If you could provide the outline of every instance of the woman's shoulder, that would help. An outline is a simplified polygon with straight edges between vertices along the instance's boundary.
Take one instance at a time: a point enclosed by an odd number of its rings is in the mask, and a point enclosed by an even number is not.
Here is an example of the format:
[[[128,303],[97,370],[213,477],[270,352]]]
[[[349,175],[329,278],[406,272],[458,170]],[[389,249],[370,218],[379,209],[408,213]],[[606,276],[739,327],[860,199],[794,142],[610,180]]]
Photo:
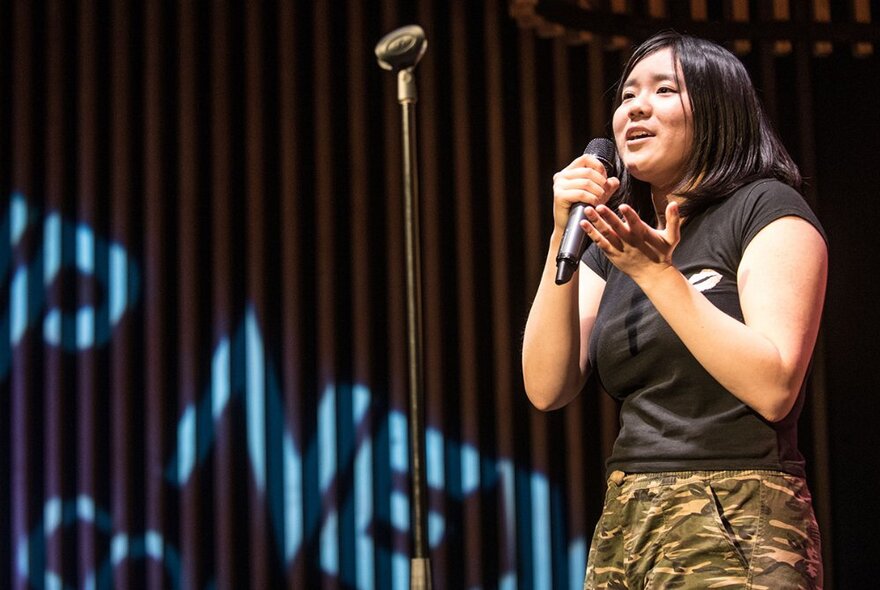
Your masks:
[[[802,194],[793,187],[775,178],[760,178],[749,182],[743,185],[733,193],[732,198],[744,199],[748,201],[757,201],[765,199],[784,199],[806,204],[806,202]]]
[[[790,216],[800,217],[813,225],[827,241],[826,234],[817,216],[801,193],[791,186],[774,178],[762,178],[748,183],[739,188],[727,201],[728,209],[727,214],[735,218],[746,243],[763,227],[780,218]]]
[[[732,192],[718,207],[718,213],[724,215],[734,215],[738,213],[746,218],[759,212],[788,211],[794,214],[802,214],[815,217],[808,203],[801,193],[791,186],[774,178],[761,178],[747,182]]]

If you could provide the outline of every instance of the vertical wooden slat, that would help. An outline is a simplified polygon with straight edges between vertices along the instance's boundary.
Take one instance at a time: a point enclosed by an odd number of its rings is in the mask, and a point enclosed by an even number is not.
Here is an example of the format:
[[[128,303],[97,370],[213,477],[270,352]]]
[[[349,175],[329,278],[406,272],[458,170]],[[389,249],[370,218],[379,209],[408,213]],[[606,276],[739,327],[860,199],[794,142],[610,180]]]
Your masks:
[[[282,2],[279,6],[278,30],[279,46],[279,65],[278,69],[280,106],[279,128],[280,142],[280,187],[282,231],[281,276],[283,297],[280,307],[282,318],[282,348],[285,414],[291,422],[293,447],[297,449],[305,448],[303,376],[307,347],[299,345],[304,332],[300,325],[307,311],[304,301],[299,269],[303,267],[300,228],[301,218],[300,201],[308,197],[299,191],[300,159],[300,130],[297,124],[297,109],[303,107],[297,102],[301,73],[297,69],[296,39],[299,16],[295,2]],[[291,547],[285,546],[285,559],[293,561],[293,569],[286,560],[288,586],[294,588],[307,588],[306,576],[304,525],[305,521],[303,476],[302,463],[285,464],[285,521],[292,530],[285,529],[286,536],[291,536]]]
[[[729,3],[729,17],[733,22],[740,23],[748,22],[750,18],[750,9],[748,0],[727,0]],[[735,53],[742,55],[751,51],[751,41],[747,39],[738,39],[733,41],[733,49]]]
[[[340,271],[336,254],[335,212],[345,203],[345,195],[335,193],[334,178],[336,171],[334,155],[333,119],[335,115],[332,108],[334,100],[331,75],[335,66],[331,50],[331,6],[327,3],[316,3],[314,7],[313,25],[314,37],[314,95],[313,114],[315,129],[315,189],[316,273],[318,384],[320,395],[318,419],[319,459],[319,478],[322,511],[320,520],[322,539],[320,557],[322,563],[339,565],[340,535],[339,521],[340,503],[336,488],[330,485],[329,478],[339,469],[338,440],[337,378],[338,362],[336,349],[338,323],[335,303],[338,296],[335,286],[335,278]],[[338,578],[327,576],[322,580],[322,588],[339,588]]]
[[[610,0],[610,7],[613,14],[627,14],[631,12],[628,0]],[[609,48],[622,49],[628,47],[631,43],[630,38],[624,35],[613,35],[609,40]]]
[[[491,451],[498,459],[496,465],[510,465],[515,455],[514,438],[514,406],[519,401],[513,397],[522,391],[521,382],[514,381],[514,375],[519,375],[519,367],[515,363],[519,328],[514,326],[516,314],[511,309],[509,293],[514,289],[509,276],[510,265],[506,263],[512,246],[508,220],[509,202],[508,169],[505,150],[506,123],[504,118],[506,99],[503,84],[503,68],[502,30],[503,1],[488,0],[484,6],[484,29],[487,90],[488,197],[490,209],[494,213],[489,219],[491,271],[492,329],[493,347],[492,412],[497,416],[495,446]],[[513,524],[513,490],[505,486],[512,485],[513,469],[508,473],[500,472],[495,498],[497,526],[496,531],[498,572],[516,571],[516,528]]]
[[[852,17],[854,22],[861,24],[871,23],[871,4],[870,0],[851,0],[852,4]],[[866,57],[873,54],[873,44],[869,42],[861,42],[853,44],[852,52],[855,57]]]
[[[199,283],[190,279],[201,273],[198,242],[201,235],[198,205],[200,189],[199,182],[199,159],[198,48],[199,30],[197,22],[197,6],[183,1],[178,7],[177,37],[179,78],[177,92],[178,123],[177,130],[178,159],[177,163],[177,266],[177,321],[175,325],[176,335],[179,346],[176,371],[179,417],[198,407],[200,357],[199,352],[199,312],[201,305],[199,294]],[[183,585],[197,587],[207,575],[206,566],[209,549],[204,542],[202,531],[207,524],[204,503],[207,489],[200,470],[194,468],[180,490],[180,546],[181,559],[185,566]],[[201,423],[192,429],[192,439],[177,441],[179,448],[196,449]]]
[[[231,292],[236,279],[234,272],[232,251],[235,238],[233,210],[233,184],[232,173],[234,169],[232,124],[233,116],[231,100],[233,86],[231,82],[233,58],[231,25],[233,17],[226,3],[215,3],[211,16],[211,169],[211,226],[212,230],[211,299],[213,346],[218,347],[225,341],[230,354],[216,358],[211,375],[213,406],[220,396],[234,396],[237,392],[233,391],[234,351],[233,298]],[[212,417],[215,429],[215,456],[213,480],[214,492],[213,518],[216,532],[214,546],[217,585],[220,590],[232,590],[245,585],[236,557],[247,553],[247,543],[236,527],[235,486],[234,478],[230,478],[230,465],[235,465],[235,432],[231,408],[227,405],[227,412]]]
[[[813,0],[812,5],[812,20],[818,23],[831,23],[831,11],[830,0]],[[813,47],[813,51],[816,56],[825,56],[830,55],[833,51],[833,44],[828,41],[817,41]],[[798,4],[794,10],[798,10]]]
[[[519,33],[518,56],[520,73],[521,129],[523,147],[519,164],[522,177],[522,191],[524,200],[523,221],[526,246],[525,247],[526,274],[535,280],[526,286],[526,292],[529,302],[533,298],[541,275],[548,246],[544,237],[544,229],[541,224],[542,214],[542,207],[548,206],[545,192],[541,188],[544,184],[539,177],[539,145],[537,91],[537,67],[535,55],[535,39],[532,31],[520,29]]]
[[[47,2],[46,75],[47,110],[46,123],[45,188],[45,215],[54,215],[53,222],[44,224],[43,246],[47,254],[44,260],[43,276],[32,276],[30,280],[45,281],[46,295],[46,309],[64,310],[64,290],[70,287],[59,278],[58,266],[69,249],[74,247],[63,233],[61,220],[65,211],[65,145],[68,140],[65,113],[67,103],[65,93],[67,22],[64,3],[59,0]],[[43,501],[59,509],[68,491],[72,491],[72,481],[65,477],[72,462],[67,461],[72,446],[67,439],[74,435],[75,424],[68,417],[73,411],[65,395],[66,380],[72,378],[65,363],[61,342],[74,336],[64,322],[60,322],[54,343],[44,341],[44,436],[45,452]],[[65,575],[65,561],[70,562],[75,554],[75,545],[62,535],[46,535],[46,577]]]
[[[690,8],[691,18],[695,21],[704,21],[708,20],[708,11],[707,0],[690,0]]]
[[[651,18],[660,19],[667,17],[667,4],[666,0],[648,0],[648,13]]]
[[[774,123],[778,121],[776,70],[775,58],[776,54],[774,41],[762,40],[758,42],[759,71],[760,81],[757,89],[768,116]],[[758,10],[758,17],[763,21],[774,19],[782,15],[776,9],[775,2],[773,6],[766,3],[760,3]]]
[[[608,111],[608,101],[614,97],[605,90],[611,86],[605,79],[605,53],[602,49],[605,39],[597,38],[587,46],[587,69],[590,77],[587,86],[587,98],[589,102],[590,137],[598,137],[605,136],[609,120]]]
[[[98,220],[96,198],[97,188],[96,176],[97,156],[97,56],[96,39],[97,35],[96,8],[93,0],[84,0],[79,6],[77,73],[78,114],[77,147],[77,217],[79,222],[91,227],[93,237]],[[96,375],[96,365],[92,345],[77,354],[76,380],[77,384],[76,408],[77,474],[76,494],[97,501],[99,497],[96,487],[96,411],[100,392]],[[85,518],[79,521],[77,541],[77,560],[81,572],[97,571],[95,527]],[[97,312],[99,299],[94,288],[95,281],[80,269],[77,284],[77,310],[89,305]],[[81,243],[77,236],[75,244],[77,260],[91,258],[93,266],[106,265],[106,260],[97,260],[94,244]],[[79,342],[83,330],[99,333],[99,322],[108,320],[95,314],[90,327],[77,323],[75,339]]]
[[[815,363],[811,376],[809,393],[813,409],[811,413],[814,461],[813,471],[818,489],[814,506],[823,532],[831,530],[831,510],[830,506],[831,488],[831,473],[828,429],[826,377],[824,371],[824,363]],[[802,174],[807,179],[816,179],[817,170],[812,93],[811,52],[808,44],[801,40],[794,40],[795,80],[797,91],[797,119],[800,149],[798,160]],[[826,589],[831,590],[833,577],[833,551],[831,535],[826,534],[823,539],[823,560],[825,571]],[[815,182],[809,181],[804,185],[804,195],[814,210],[818,210],[816,187]],[[806,23],[811,15],[799,4],[794,11],[795,22]],[[817,344],[815,355],[823,354],[821,338]]]
[[[126,245],[134,243],[134,229],[131,222],[136,201],[132,192],[133,180],[132,153],[135,141],[132,111],[136,109],[131,88],[133,73],[129,66],[131,59],[131,7],[127,0],[118,0],[111,5],[110,67],[112,72],[111,101],[112,116],[110,142],[111,166],[111,216],[110,225],[113,238]],[[140,517],[141,506],[134,503],[134,488],[142,479],[135,471],[135,446],[142,423],[134,419],[133,404],[136,389],[133,384],[134,372],[140,348],[135,346],[131,321],[124,318],[110,342],[110,436],[112,452],[109,464],[111,470],[111,516],[118,529],[128,531],[134,529],[134,516]],[[136,584],[131,559],[123,559],[112,572],[112,584],[116,587],[129,587]],[[110,286],[119,281],[124,287],[124,300],[134,302],[135,294],[130,289],[128,276],[116,277],[111,274]],[[111,266],[111,273],[118,270]]]
[[[371,213],[369,187],[369,157],[371,153],[368,126],[370,104],[363,93],[367,86],[367,65],[371,66],[369,72],[377,74],[364,29],[366,13],[361,1],[348,1],[346,14],[349,27],[347,36],[348,116],[349,191],[351,196],[350,217],[351,258],[350,263],[352,307],[351,323],[353,364],[352,371],[352,414],[348,417],[355,429],[354,438],[353,473],[351,488],[354,517],[354,530],[344,533],[354,539],[354,566],[353,577],[358,589],[371,590],[375,585],[375,543],[367,535],[374,517],[373,476],[374,453],[371,441],[374,435],[372,400],[374,393],[369,386],[372,382],[371,323],[371,259],[374,254],[371,247]]]
[[[791,17],[790,12],[789,0],[773,0],[772,5],[768,5],[765,1],[758,4],[759,15],[766,13],[768,9],[772,9],[772,20],[777,21],[789,21]],[[773,42],[773,50],[776,55],[786,55],[791,53],[792,49],[792,45],[791,40],[781,39]],[[766,16],[758,16],[763,20],[767,20]]]
[[[552,74],[554,105],[553,113],[554,127],[554,163],[558,170],[564,167],[579,154],[575,153],[574,140],[571,130],[572,124],[572,94],[568,70],[568,55],[566,41],[562,38],[556,38],[551,41],[552,45]]]
[[[540,159],[541,134],[539,129],[538,90],[539,86],[536,41],[532,31],[520,31],[519,48],[519,57],[521,72],[521,97],[523,146],[521,164],[524,205],[523,209],[525,233],[527,238],[526,253],[527,268],[526,275],[534,277],[534,282],[527,286],[527,300],[531,301],[535,295],[546,257],[548,242],[541,220],[547,218],[544,208],[552,206],[552,192],[548,197],[547,180],[540,177]],[[549,471],[549,456],[547,418],[532,407],[529,414],[529,438],[530,442],[528,464],[533,473],[548,475]],[[527,520],[520,527],[531,532],[531,536],[523,541],[519,554],[523,556],[526,576],[531,572],[531,578],[522,582],[527,585],[537,583],[535,569],[537,564],[534,559],[535,551],[547,551],[547,547],[536,547],[536,531],[532,528],[537,520],[532,513],[518,514],[518,520]],[[536,480],[532,476],[523,495],[528,494],[531,510],[545,509],[532,486]],[[541,537],[539,543],[549,543],[549,537]],[[550,523],[538,522],[539,526],[548,528]],[[526,502],[517,503],[522,508]]]
[[[168,513],[163,467],[166,451],[170,446],[166,443],[166,429],[173,427],[166,418],[166,407],[174,407],[171,391],[170,365],[166,353],[171,335],[167,327],[168,262],[171,258],[164,238],[172,229],[165,219],[165,193],[169,184],[164,175],[163,155],[166,147],[162,133],[167,124],[163,105],[167,88],[163,83],[168,75],[163,58],[163,46],[175,37],[166,33],[161,2],[148,2],[145,8],[144,52],[145,56],[144,81],[144,197],[143,201],[145,225],[144,272],[144,302],[146,367],[145,371],[146,447],[144,451],[146,463],[145,527],[149,530],[160,531],[173,522]],[[165,585],[165,571],[161,560],[154,559],[147,562],[147,587],[153,590],[161,590]]]
[[[263,50],[262,41],[262,3],[250,3],[245,6],[245,103],[246,148],[245,165],[246,186],[245,190],[246,212],[247,260],[246,264],[247,304],[254,306],[258,322],[264,321],[267,308],[265,281],[267,254],[265,243],[265,229],[267,221],[266,192],[264,161],[264,135],[262,93]],[[264,468],[262,476],[257,474],[250,489],[249,548],[249,561],[248,580],[256,588],[268,587],[268,563],[269,549],[265,532],[270,521],[266,511],[268,490],[266,485]],[[258,462],[265,467],[266,439],[256,440],[255,424],[266,424],[266,363],[262,366],[248,367],[257,375],[262,375],[260,384],[248,385],[248,441],[255,440],[250,446],[252,453],[260,454]],[[251,350],[246,363],[251,364]]]
[[[10,517],[13,549],[17,560],[23,559],[20,552],[25,552],[30,562],[29,548],[22,542],[29,536],[32,519],[38,515],[39,501],[39,470],[33,467],[39,457],[39,445],[31,445],[30,441],[40,438],[40,429],[33,426],[37,405],[32,392],[33,374],[37,372],[36,345],[26,332],[14,348],[10,347],[10,384],[11,406],[10,425],[12,456],[10,463],[12,471]],[[12,128],[11,139],[15,147],[12,153],[12,186],[28,198],[33,198],[34,182],[34,162],[39,158],[35,148],[34,129],[35,62],[34,55],[34,22],[31,3],[17,1],[13,6],[13,27],[12,54],[15,59],[12,66]],[[31,262],[22,248],[12,248],[9,274],[14,277]],[[27,579],[34,574],[28,569],[13,576],[12,590],[25,590],[31,587]],[[10,309],[10,333],[2,335],[13,341],[15,323]],[[28,279],[34,281],[41,279],[30,271]]]
[[[812,117],[813,112],[811,68],[809,48],[799,40],[795,40],[795,80],[797,91],[797,117],[799,148],[798,161],[803,177],[812,180],[816,175],[816,148]],[[813,183],[807,182],[804,186],[804,195],[812,207],[816,210],[816,188]],[[807,14],[795,12],[796,22],[804,23],[809,18]]]
[[[574,148],[574,139],[571,129],[575,117],[581,116],[582,106],[578,104],[577,115],[574,111],[572,101],[572,87],[568,66],[568,48],[560,38],[553,41],[553,65],[555,133],[555,158],[557,170],[563,168],[583,150]],[[564,440],[564,481],[559,485],[566,490],[565,497],[571,499],[579,497],[585,488],[584,468],[585,464],[579,443],[583,438],[583,423],[584,399],[579,396],[565,408],[563,416],[565,433]],[[574,532],[582,533],[585,527],[585,512],[583,502],[573,502],[564,508],[569,536]],[[553,546],[557,555],[567,555],[566,547]],[[554,584],[562,584],[563,580],[554,580]],[[577,274],[572,280],[578,280]]]
[[[471,167],[472,150],[471,117],[468,93],[470,88],[468,58],[470,51],[466,27],[468,21],[463,3],[454,3],[451,9],[452,97],[452,143],[454,147],[452,163],[454,201],[451,205],[455,208],[456,270],[457,293],[456,299],[459,346],[458,370],[460,398],[459,416],[461,423],[462,443],[479,447],[479,433],[480,397],[475,358],[479,356],[478,341],[475,331],[477,316],[475,302],[474,261],[477,256],[472,236],[474,225],[472,202],[473,197]],[[463,506],[463,550],[465,555],[463,581],[469,586],[479,583],[484,559],[480,538],[482,501],[475,497]],[[479,478],[479,474],[467,472],[473,465],[462,460],[462,479]]]

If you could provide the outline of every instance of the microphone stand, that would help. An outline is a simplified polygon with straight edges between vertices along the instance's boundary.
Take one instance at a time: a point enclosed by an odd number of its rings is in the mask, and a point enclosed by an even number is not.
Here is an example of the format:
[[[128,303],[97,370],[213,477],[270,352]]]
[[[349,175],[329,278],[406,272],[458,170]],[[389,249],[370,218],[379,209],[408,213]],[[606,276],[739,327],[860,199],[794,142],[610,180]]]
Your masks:
[[[410,590],[432,590],[430,560],[428,556],[426,500],[424,467],[425,463],[425,431],[423,401],[423,377],[421,269],[417,164],[415,104],[417,100],[414,72],[415,65],[424,53],[427,46],[423,30],[418,25],[410,25],[391,32],[376,45],[376,56],[382,68],[398,72],[398,101],[402,108],[403,183],[406,283],[408,372],[409,398],[409,423],[411,466],[413,553],[410,570]]]

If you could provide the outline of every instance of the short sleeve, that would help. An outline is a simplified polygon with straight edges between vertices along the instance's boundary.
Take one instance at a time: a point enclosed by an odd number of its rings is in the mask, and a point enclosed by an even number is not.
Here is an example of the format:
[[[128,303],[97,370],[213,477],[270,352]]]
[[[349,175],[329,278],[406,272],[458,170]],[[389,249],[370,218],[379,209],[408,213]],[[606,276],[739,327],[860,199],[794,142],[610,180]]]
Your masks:
[[[827,244],[827,236],[820,222],[803,197],[795,189],[776,180],[765,180],[754,184],[749,191],[742,205],[742,212],[740,232],[740,241],[743,252],[754,237],[765,227],[777,219],[788,216],[795,216],[803,219],[815,227]]]
[[[588,246],[584,254],[580,260],[601,278],[607,282],[608,276],[611,269],[611,264],[605,255],[592,241]]]

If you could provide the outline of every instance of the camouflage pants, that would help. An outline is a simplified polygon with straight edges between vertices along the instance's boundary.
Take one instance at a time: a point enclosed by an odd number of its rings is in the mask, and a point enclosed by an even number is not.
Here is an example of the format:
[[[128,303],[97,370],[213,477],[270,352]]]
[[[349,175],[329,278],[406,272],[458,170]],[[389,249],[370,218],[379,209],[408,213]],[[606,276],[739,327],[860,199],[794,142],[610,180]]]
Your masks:
[[[589,555],[584,589],[699,589],[710,588],[770,590],[796,589],[815,590],[822,588],[822,568],[819,533],[812,507],[810,494],[804,479],[779,472],[748,470],[628,474],[613,472],[609,480],[604,509],[594,535]]]

